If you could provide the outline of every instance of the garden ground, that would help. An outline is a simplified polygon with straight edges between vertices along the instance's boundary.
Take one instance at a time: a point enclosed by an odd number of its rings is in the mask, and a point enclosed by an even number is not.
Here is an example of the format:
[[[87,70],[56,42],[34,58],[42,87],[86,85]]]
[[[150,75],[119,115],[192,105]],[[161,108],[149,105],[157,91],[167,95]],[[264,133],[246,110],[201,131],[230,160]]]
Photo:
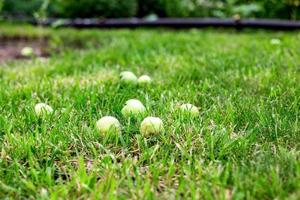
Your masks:
[[[39,29],[28,26],[3,24],[6,28],[0,30],[1,36],[12,37],[20,34],[25,37],[47,37],[53,53],[48,59],[35,58],[27,60],[12,60],[0,63],[0,198],[20,199],[25,198],[55,199],[59,197],[68,199],[81,198],[100,199],[171,199],[178,198],[213,199],[300,199],[300,126],[299,121],[300,83],[300,63],[299,32],[281,32],[220,30],[167,30],[163,29],[107,30]],[[149,115],[160,117],[164,123],[165,131],[160,135],[144,138],[139,133],[140,120],[127,120],[122,117],[121,110],[125,102],[133,97],[142,101],[149,110]],[[102,136],[95,128],[95,122],[104,115],[116,116],[122,124],[122,134],[118,136]],[[147,74],[154,78],[151,87],[132,87],[121,85],[119,79],[119,72],[129,70],[138,75]],[[186,102],[192,103],[200,107],[200,116],[194,120],[175,112],[177,106]],[[40,120],[34,113],[34,104],[44,101],[55,109],[55,114]]]

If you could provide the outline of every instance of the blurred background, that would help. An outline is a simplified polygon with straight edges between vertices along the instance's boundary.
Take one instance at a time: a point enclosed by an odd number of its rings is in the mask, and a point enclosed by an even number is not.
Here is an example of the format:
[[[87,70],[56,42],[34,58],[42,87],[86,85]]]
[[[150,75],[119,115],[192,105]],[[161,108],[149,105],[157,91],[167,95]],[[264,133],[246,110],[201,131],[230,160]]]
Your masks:
[[[300,0],[0,0],[1,15],[5,18],[13,18],[34,17],[39,18],[43,17],[54,18],[117,18],[138,17],[142,18],[147,17],[204,17],[227,18],[237,15],[243,18],[275,18],[296,20],[300,18]]]

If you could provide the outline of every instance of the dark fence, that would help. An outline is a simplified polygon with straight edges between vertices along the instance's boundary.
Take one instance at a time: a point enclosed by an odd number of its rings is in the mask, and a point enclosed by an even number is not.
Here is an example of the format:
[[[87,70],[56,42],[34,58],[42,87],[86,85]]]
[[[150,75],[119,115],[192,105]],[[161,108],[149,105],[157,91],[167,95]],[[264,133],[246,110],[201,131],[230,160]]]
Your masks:
[[[203,18],[162,18],[153,20],[149,20],[136,18],[125,18],[123,19],[64,19],[66,20],[49,19],[42,22],[41,24],[46,26],[55,25],[64,27],[87,28],[126,28],[149,27],[159,27],[182,28],[192,28],[215,27],[222,27],[239,28],[237,29],[246,28],[255,28],[268,29],[285,30],[289,30],[300,29],[300,21],[281,20],[269,19],[244,19],[240,20],[236,19],[225,19]],[[39,24],[34,20],[29,20],[27,21],[33,24]]]

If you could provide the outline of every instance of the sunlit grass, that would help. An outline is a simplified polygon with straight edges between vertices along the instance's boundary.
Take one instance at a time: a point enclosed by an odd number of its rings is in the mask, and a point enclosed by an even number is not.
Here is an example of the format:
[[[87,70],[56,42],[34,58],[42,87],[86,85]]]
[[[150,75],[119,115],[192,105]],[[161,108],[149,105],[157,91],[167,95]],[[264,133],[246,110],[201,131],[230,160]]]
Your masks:
[[[188,30],[184,31],[164,30],[80,30],[64,29],[54,30],[46,29],[48,36],[65,43],[79,41],[83,48],[79,49],[65,48],[46,60],[19,61],[0,64],[0,198],[64,198],[159,199],[188,198],[213,199],[293,199],[300,198],[300,157],[299,152],[300,136],[299,123],[300,82],[299,68],[300,60],[299,41],[300,37],[299,33],[248,32],[236,32],[232,30]],[[161,118],[165,128],[161,134],[144,137],[140,133],[140,125],[143,118],[131,119],[125,118],[120,111],[128,99],[139,99],[147,109],[148,115]],[[106,115],[116,117],[122,125],[121,135],[102,135],[96,130],[96,121]],[[151,85],[147,87],[125,85],[120,82],[119,73],[128,70],[139,76],[146,74],[152,77]],[[54,114],[42,118],[35,115],[34,106],[40,102],[48,103],[54,110]],[[190,103],[199,107],[199,117],[193,118],[176,111],[184,103]],[[16,34],[20,28],[10,27],[1,34]],[[270,42],[274,38],[280,39],[281,43],[275,45]],[[29,28],[34,36],[36,30]]]

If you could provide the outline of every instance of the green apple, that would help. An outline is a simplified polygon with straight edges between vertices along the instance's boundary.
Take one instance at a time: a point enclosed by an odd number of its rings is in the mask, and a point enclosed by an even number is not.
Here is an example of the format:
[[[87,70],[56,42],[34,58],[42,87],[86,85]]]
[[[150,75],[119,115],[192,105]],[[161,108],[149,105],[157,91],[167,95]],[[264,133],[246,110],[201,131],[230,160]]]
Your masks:
[[[145,107],[139,100],[135,99],[131,99],[127,101],[126,101],[125,105],[122,109],[121,112],[123,116],[127,118],[130,117],[135,117],[142,116],[146,113],[146,109]]]
[[[137,80],[138,80],[135,74],[131,72],[127,71],[123,71],[125,72],[121,72],[120,75],[121,82],[127,84],[131,85],[135,85],[137,84]]]
[[[21,51],[21,55],[25,57],[28,57],[33,56],[34,53],[32,48],[30,47],[24,47]]]
[[[180,111],[183,113],[190,115],[191,117],[195,117],[199,116],[199,110],[195,105],[188,103],[184,104],[183,103],[180,107]]]
[[[141,86],[150,84],[152,81],[151,77],[147,75],[143,75],[139,77],[138,80],[138,84],[141,85]]]
[[[277,38],[274,38],[270,40],[270,43],[273,45],[280,45],[281,44],[281,40]]]
[[[121,125],[119,121],[115,117],[109,116],[104,116],[96,122],[96,127],[101,134],[106,134],[110,132],[113,133],[120,133],[121,131]]]
[[[140,129],[141,134],[145,136],[152,135],[156,135],[163,132],[164,128],[163,127],[163,123],[161,119],[157,117],[147,117],[142,121]]]
[[[51,115],[49,114],[53,113],[53,108],[50,106],[44,103],[39,103],[35,105],[34,109],[37,116]]]

